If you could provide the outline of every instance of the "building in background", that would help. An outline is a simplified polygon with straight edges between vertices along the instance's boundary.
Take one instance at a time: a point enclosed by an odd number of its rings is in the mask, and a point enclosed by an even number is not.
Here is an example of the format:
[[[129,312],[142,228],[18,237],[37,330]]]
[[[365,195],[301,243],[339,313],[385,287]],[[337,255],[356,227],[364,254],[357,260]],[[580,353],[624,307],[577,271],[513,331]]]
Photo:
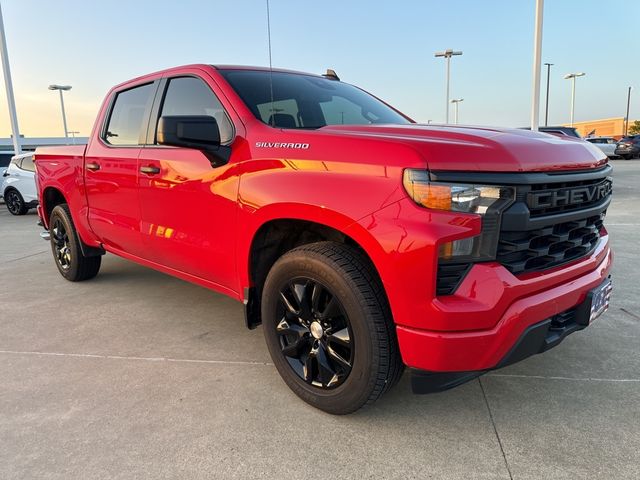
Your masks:
[[[613,137],[619,140],[624,134],[624,130],[625,124],[624,117],[615,117],[617,118],[612,118],[579,122],[574,122],[573,126],[577,129],[581,136],[586,137],[593,131],[592,136],[600,136]],[[632,125],[634,121],[630,120],[629,125]],[[565,126],[569,126],[569,124],[564,124]]]
[[[23,152],[34,151],[37,147],[46,146],[51,146],[75,144],[80,145],[88,143],[88,137],[71,137],[67,138],[63,137],[40,137],[26,138],[21,135],[21,144]],[[9,164],[11,157],[15,154],[13,145],[12,138],[0,138],[0,168],[5,167]]]

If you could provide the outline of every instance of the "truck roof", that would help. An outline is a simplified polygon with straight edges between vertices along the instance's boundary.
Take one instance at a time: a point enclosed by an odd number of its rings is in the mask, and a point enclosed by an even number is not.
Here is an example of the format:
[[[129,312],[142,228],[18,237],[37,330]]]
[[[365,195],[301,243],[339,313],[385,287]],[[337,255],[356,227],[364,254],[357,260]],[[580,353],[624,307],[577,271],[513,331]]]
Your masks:
[[[294,70],[278,68],[274,68],[255,66],[231,65],[210,65],[214,68],[218,70],[242,70],[265,71],[269,71],[287,73],[306,75],[313,76],[322,77],[322,75]]]
[[[269,71],[313,76],[322,77],[322,75],[292,70],[277,68],[262,67],[258,66],[236,65],[225,65],[203,64],[188,64],[185,65],[168,68],[129,79],[114,86],[112,90],[117,89],[123,86],[134,83],[147,78],[154,77],[167,73],[178,72],[185,69],[194,68],[206,69],[211,68],[218,70],[240,70]]]

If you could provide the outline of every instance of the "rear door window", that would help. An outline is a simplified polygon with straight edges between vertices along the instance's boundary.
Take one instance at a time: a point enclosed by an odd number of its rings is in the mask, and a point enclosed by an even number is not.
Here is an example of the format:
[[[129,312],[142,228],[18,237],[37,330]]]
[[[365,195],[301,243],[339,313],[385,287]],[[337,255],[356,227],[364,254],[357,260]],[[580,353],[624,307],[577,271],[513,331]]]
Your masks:
[[[144,134],[146,134],[146,122],[147,118],[146,113],[150,107],[152,101],[155,88],[153,83],[149,83],[141,86],[136,87],[117,93],[103,138],[108,144],[116,146],[126,146],[139,145],[144,142]]]

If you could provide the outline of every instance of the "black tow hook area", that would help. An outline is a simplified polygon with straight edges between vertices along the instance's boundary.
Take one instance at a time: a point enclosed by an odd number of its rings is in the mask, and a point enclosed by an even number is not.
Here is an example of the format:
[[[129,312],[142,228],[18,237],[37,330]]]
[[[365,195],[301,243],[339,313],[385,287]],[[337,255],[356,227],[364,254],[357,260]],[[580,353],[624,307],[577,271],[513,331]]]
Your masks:
[[[486,372],[484,371],[454,372],[431,372],[414,369],[411,369],[411,386],[413,394],[427,394],[434,393],[450,389],[474,379]]]

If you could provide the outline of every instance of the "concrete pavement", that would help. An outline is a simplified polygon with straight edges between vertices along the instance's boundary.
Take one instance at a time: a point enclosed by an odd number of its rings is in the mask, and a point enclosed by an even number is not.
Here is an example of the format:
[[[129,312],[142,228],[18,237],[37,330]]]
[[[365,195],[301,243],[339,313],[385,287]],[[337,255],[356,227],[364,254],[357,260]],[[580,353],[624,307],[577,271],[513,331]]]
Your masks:
[[[0,479],[46,478],[281,478],[507,478],[521,479],[640,478],[640,263],[637,243],[640,236],[640,161],[614,161],[615,199],[605,222],[615,247],[614,294],[611,310],[589,329],[570,336],[557,348],[450,391],[428,396],[411,395],[407,378],[373,407],[345,417],[333,417],[309,407],[287,389],[272,365],[260,331],[244,329],[241,304],[214,293],[107,254],[98,278],[74,285],[61,279],[46,243],[39,238],[35,214],[15,218],[0,206]]]

